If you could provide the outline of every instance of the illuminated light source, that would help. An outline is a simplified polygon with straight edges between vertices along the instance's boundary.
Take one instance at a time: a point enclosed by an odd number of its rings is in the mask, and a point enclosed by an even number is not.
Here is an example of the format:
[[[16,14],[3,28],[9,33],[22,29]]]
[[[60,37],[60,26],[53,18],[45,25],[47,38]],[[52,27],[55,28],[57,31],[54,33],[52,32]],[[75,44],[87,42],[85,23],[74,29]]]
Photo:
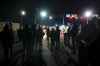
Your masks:
[[[92,16],[93,12],[90,10],[89,10],[85,12],[84,16],[88,18]]]
[[[87,17],[87,25],[89,21],[88,21],[91,16],[92,18],[93,14],[92,10],[87,10],[84,14],[85,17]]]
[[[40,14],[40,16],[44,18],[45,17],[47,16],[47,12],[45,11],[41,11]]]
[[[22,16],[26,15],[26,11],[22,10],[21,13]]]

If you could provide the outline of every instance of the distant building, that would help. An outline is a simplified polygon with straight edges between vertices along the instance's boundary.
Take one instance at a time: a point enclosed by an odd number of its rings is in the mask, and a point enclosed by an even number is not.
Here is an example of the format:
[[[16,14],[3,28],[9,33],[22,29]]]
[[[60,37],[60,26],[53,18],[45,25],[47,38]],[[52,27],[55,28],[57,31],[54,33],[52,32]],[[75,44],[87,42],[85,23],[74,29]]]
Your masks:
[[[19,29],[20,24],[18,23],[12,23],[12,24],[13,31],[17,31],[15,30]],[[0,33],[3,29],[3,28],[7,22],[0,22]]]

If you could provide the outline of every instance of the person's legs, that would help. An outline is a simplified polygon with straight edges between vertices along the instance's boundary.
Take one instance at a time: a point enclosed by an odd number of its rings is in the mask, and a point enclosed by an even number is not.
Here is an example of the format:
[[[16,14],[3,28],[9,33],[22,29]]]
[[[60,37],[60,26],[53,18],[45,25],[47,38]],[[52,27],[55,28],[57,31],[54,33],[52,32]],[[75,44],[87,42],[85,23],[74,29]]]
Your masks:
[[[60,39],[56,40],[56,48],[59,49],[60,49],[60,40],[58,40]]]
[[[68,38],[67,33],[66,32],[64,35],[64,43],[66,48],[68,45],[67,37]]]
[[[55,43],[54,45],[54,41],[55,40],[51,39],[51,50],[53,50]]]
[[[65,38],[66,34],[64,34],[64,44],[66,48],[66,36]]]

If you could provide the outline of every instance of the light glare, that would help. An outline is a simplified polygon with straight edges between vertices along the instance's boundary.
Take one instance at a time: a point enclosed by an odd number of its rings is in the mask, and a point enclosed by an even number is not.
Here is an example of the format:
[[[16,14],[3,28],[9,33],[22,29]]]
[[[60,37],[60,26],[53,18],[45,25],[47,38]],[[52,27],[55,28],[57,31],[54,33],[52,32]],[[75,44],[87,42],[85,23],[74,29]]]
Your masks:
[[[40,14],[41,17],[46,17],[47,16],[47,12],[45,11],[41,11]]]
[[[85,14],[86,17],[90,17],[92,15],[92,11],[86,11]]]
[[[26,12],[25,11],[21,11],[21,15],[24,15],[22,16],[26,15]]]

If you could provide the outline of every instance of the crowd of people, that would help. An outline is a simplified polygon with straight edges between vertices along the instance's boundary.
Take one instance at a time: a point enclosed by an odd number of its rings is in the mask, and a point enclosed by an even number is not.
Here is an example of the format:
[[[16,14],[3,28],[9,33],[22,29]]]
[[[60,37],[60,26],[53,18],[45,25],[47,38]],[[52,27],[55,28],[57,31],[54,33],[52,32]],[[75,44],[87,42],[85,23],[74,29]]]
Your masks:
[[[14,42],[14,36],[12,28],[12,24],[10,23],[6,23],[8,24],[4,24],[6,25],[4,26],[2,31],[0,33],[0,40],[2,44],[2,46],[4,50],[4,54],[5,60],[7,60],[8,62],[9,56],[9,55],[12,56],[12,50],[14,49],[12,49]]]
[[[61,29],[60,31],[59,26],[56,26],[56,28],[57,29],[53,28],[50,30],[48,26],[44,28],[43,29],[42,25],[36,24],[31,25],[25,24],[20,24],[20,26],[18,30],[16,32],[18,33],[16,33],[18,37],[20,43],[21,42],[22,42],[24,51],[25,51],[25,56],[29,56],[28,57],[32,56],[33,48],[34,46],[40,50],[41,50],[42,46],[42,40],[45,39],[45,36],[47,40],[47,44],[48,46],[51,42],[51,46],[50,49],[52,50],[54,48],[59,49],[60,47],[60,35]],[[4,54],[6,59],[8,59],[9,54],[9,52],[11,57],[13,53],[12,54],[13,48],[12,50],[13,46],[14,42],[15,44],[15,38],[18,38],[13,35],[15,35],[13,30],[12,27],[12,23],[6,23],[8,24],[4,24],[6,25],[4,26],[2,31],[0,32],[1,34],[0,33],[1,38],[0,39],[2,43],[4,50]],[[64,43],[66,47],[68,44],[66,40],[69,40],[65,37],[68,37],[69,33],[65,32],[64,35],[65,35],[64,39]]]
[[[19,40],[17,41],[22,42],[24,51],[25,53],[24,55],[28,57],[32,57],[32,56],[34,45],[37,50],[38,48],[41,53],[42,45],[42,41],[43,39],[47,39],[48,43],[47,41],[47,45],[51,44],[51,48],[50,46],[51,52],[53,48],[58,49],[60,48],[60,35],[61,29],[60,31],[59,26],[56,26],[56,30],[55,28],[53,28],[50,30],[48,26],[44,28],[43,29],[42,25],[36,24],[31,25],[25,24],[20,24],[20,26],[18,30],[17,31],[16,30],[17,34]],[[70,26],[69,25],[65,26],[64,31],[63,29],[64,37],[64,43],[65,47],[69,47],[70,48],[74,51],[78,45],[79,42],[79,45],[83,43],[84,45],[84,41],[81,41],[82,35],[84,38],[83,33],[85,34],[85,31],[82,32],[80,28],[80,25],[76,23],[74,25]],[[10,56],[10,58],[13,54],[13,45],[15,42],[15,38],[17,37],[14,37],[14,33],[12,29],[12,23],[7,23],[3,28],[3,29],[0,33],[0,40],[4,49],[4,51],[5,59],[8,60],[9,58],[9,54]],[[70,39],[72,39],[72,43],[71,45]],[[78,43],[75,42],[78,41]],[[86,30],[85,28],[84,30]],[[86,42],[85,44],[87,44]]]

